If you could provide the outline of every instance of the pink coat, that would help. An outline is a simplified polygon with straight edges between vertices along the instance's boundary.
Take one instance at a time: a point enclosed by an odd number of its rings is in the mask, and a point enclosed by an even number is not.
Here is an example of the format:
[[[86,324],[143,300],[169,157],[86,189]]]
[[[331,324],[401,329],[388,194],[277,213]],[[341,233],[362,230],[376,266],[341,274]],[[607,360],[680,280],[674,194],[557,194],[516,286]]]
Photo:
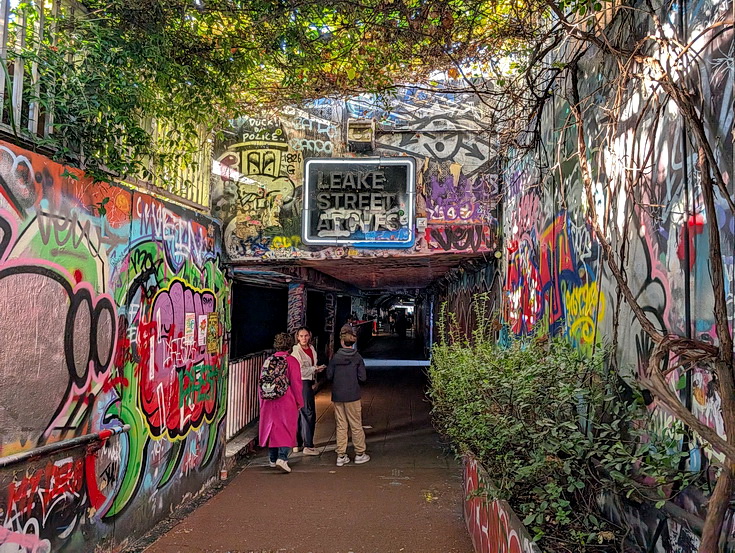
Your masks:
[[[301,371],[299,361],[287,352],[277,352],[276,355],[287,355],[288,373],[290,384],[288,389],[284,395],[277,399],[265,400],[260,396],[259,442],[261,447],[293,447],[297,445],[297,429],[299,410],[303,405]]]

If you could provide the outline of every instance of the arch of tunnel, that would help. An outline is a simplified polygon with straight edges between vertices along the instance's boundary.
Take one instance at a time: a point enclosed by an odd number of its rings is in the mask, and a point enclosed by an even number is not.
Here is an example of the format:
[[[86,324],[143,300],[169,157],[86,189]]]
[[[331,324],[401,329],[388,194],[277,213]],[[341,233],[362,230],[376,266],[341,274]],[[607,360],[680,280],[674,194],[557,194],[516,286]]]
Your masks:
[[[472,298],[482,293],[485,307],[500,315],[499,336],[536,332],[560,333],[585,353],[616,336],[615,354],[620,371],[633,378],[652,350],[639,325],[621,300],[590,226],[570,129],[557,121],[565,107],[557,105],[541,121],[546,152],[563,179],[564,197],[554,193],[553,178],[535,150],[501,164],[484,105],[476,98],[427,93],[408,87],[387,114],[365,99],[323,100],[270,118],[241,117],[214,147],[210,213],[206,213],[150,191],[118,183],[93,183],[89,177],[6,141],[0,148],[0,458],[0,551],[119,551],[183,503],[210,487],[223,465],[227,443],[257,417],[251,376],[276,332],[311,326],[325,355],[335,351],[335,334],[350,314],[384,316],[392,306],[412,306],[415,349],[408,357],[423,361],[441,329],[438,309],[445,304],[466,332],[475,328]],[[619,216],[631,215],[624,231],[630,239],[628,273],[631,286],[657,328],[681,329],[690,321],[693,335],[713,338],[712,292],[707,265],[707,215],[696,193],[695,156],[682,140],[681,124],[673,120],[665,130],[651,130],[659,166],[645,193],[647,204],[661,206],[654,214],[620,198],[595,198],[621,202]],[[357,189],[336,184],[337,194],[356,194],[348,203],[318,202],[319,184],[305,194],[307,160],[347,159],[363,172],[383,167],[387,160],[408,160],[409,170],[393,192],[361,200]],[[724,435],[718,395],[709,372],[694,370],[688,399],[696,416]],[[719,202],[729,307],[733,306],[733,214]],[[47,446],[124,428],[97,451],[79,447],[35,455]],[[650,539],[657,525],[655,510],[622,512]],[[723,141],[721,156],[732,187],[732,142]],[[710,130],[726,137],[733,113],[730,108]],[[702,466],[717,460],[718,454],[703,447],[692,462]],[[673,418],[653,403],[650,409],[663,427]],[[725,105],[733,82],[710,91]],[[590,54],[582,60],[591,80],[599,55]],[[670,526],[672,536],[692,532],[675,519]],[[676,210],[692,194],[689,218]],[[619,144],[621,158],[636,145]],[[305,216],[315,224],[305,229]]]

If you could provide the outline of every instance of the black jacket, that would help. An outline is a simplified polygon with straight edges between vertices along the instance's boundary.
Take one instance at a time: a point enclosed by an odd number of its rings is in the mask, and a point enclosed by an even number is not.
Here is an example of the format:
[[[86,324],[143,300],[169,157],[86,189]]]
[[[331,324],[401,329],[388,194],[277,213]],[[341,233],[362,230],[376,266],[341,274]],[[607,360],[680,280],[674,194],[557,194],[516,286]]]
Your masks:
[[[332,387],[332,402],[350,402],[360,400],[360,384],[367,381],[365,364],[362,357],[356,350],[349,348],[340,348],[330,361],[327,370],[327,378],[333,382]]]

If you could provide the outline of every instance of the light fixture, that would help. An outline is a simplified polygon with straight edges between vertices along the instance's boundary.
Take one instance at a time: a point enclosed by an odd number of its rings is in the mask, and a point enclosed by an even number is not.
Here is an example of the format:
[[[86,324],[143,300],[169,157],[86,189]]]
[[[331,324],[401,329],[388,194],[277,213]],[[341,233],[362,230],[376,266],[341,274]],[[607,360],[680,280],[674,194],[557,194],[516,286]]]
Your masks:
[[[363,119],[348,119],[347,124],[347,144],[350,151],[355,152],[372,152],[375,148],[375,120],[371,119],[367,120]]]

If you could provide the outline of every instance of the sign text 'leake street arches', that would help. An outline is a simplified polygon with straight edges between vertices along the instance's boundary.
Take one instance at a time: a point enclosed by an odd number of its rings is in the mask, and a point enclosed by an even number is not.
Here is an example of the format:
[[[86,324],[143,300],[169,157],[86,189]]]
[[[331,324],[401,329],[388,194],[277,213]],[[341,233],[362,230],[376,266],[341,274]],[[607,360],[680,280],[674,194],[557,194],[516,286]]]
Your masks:
[[[305,169],[303,240],[305,244],[316,245],[348,244],[358,246],[403,247],[412,245],[414,240],[414,215],[415,165],[412,158],[398,157],[394,158],[382,158],[314,159],[307,161]]]

